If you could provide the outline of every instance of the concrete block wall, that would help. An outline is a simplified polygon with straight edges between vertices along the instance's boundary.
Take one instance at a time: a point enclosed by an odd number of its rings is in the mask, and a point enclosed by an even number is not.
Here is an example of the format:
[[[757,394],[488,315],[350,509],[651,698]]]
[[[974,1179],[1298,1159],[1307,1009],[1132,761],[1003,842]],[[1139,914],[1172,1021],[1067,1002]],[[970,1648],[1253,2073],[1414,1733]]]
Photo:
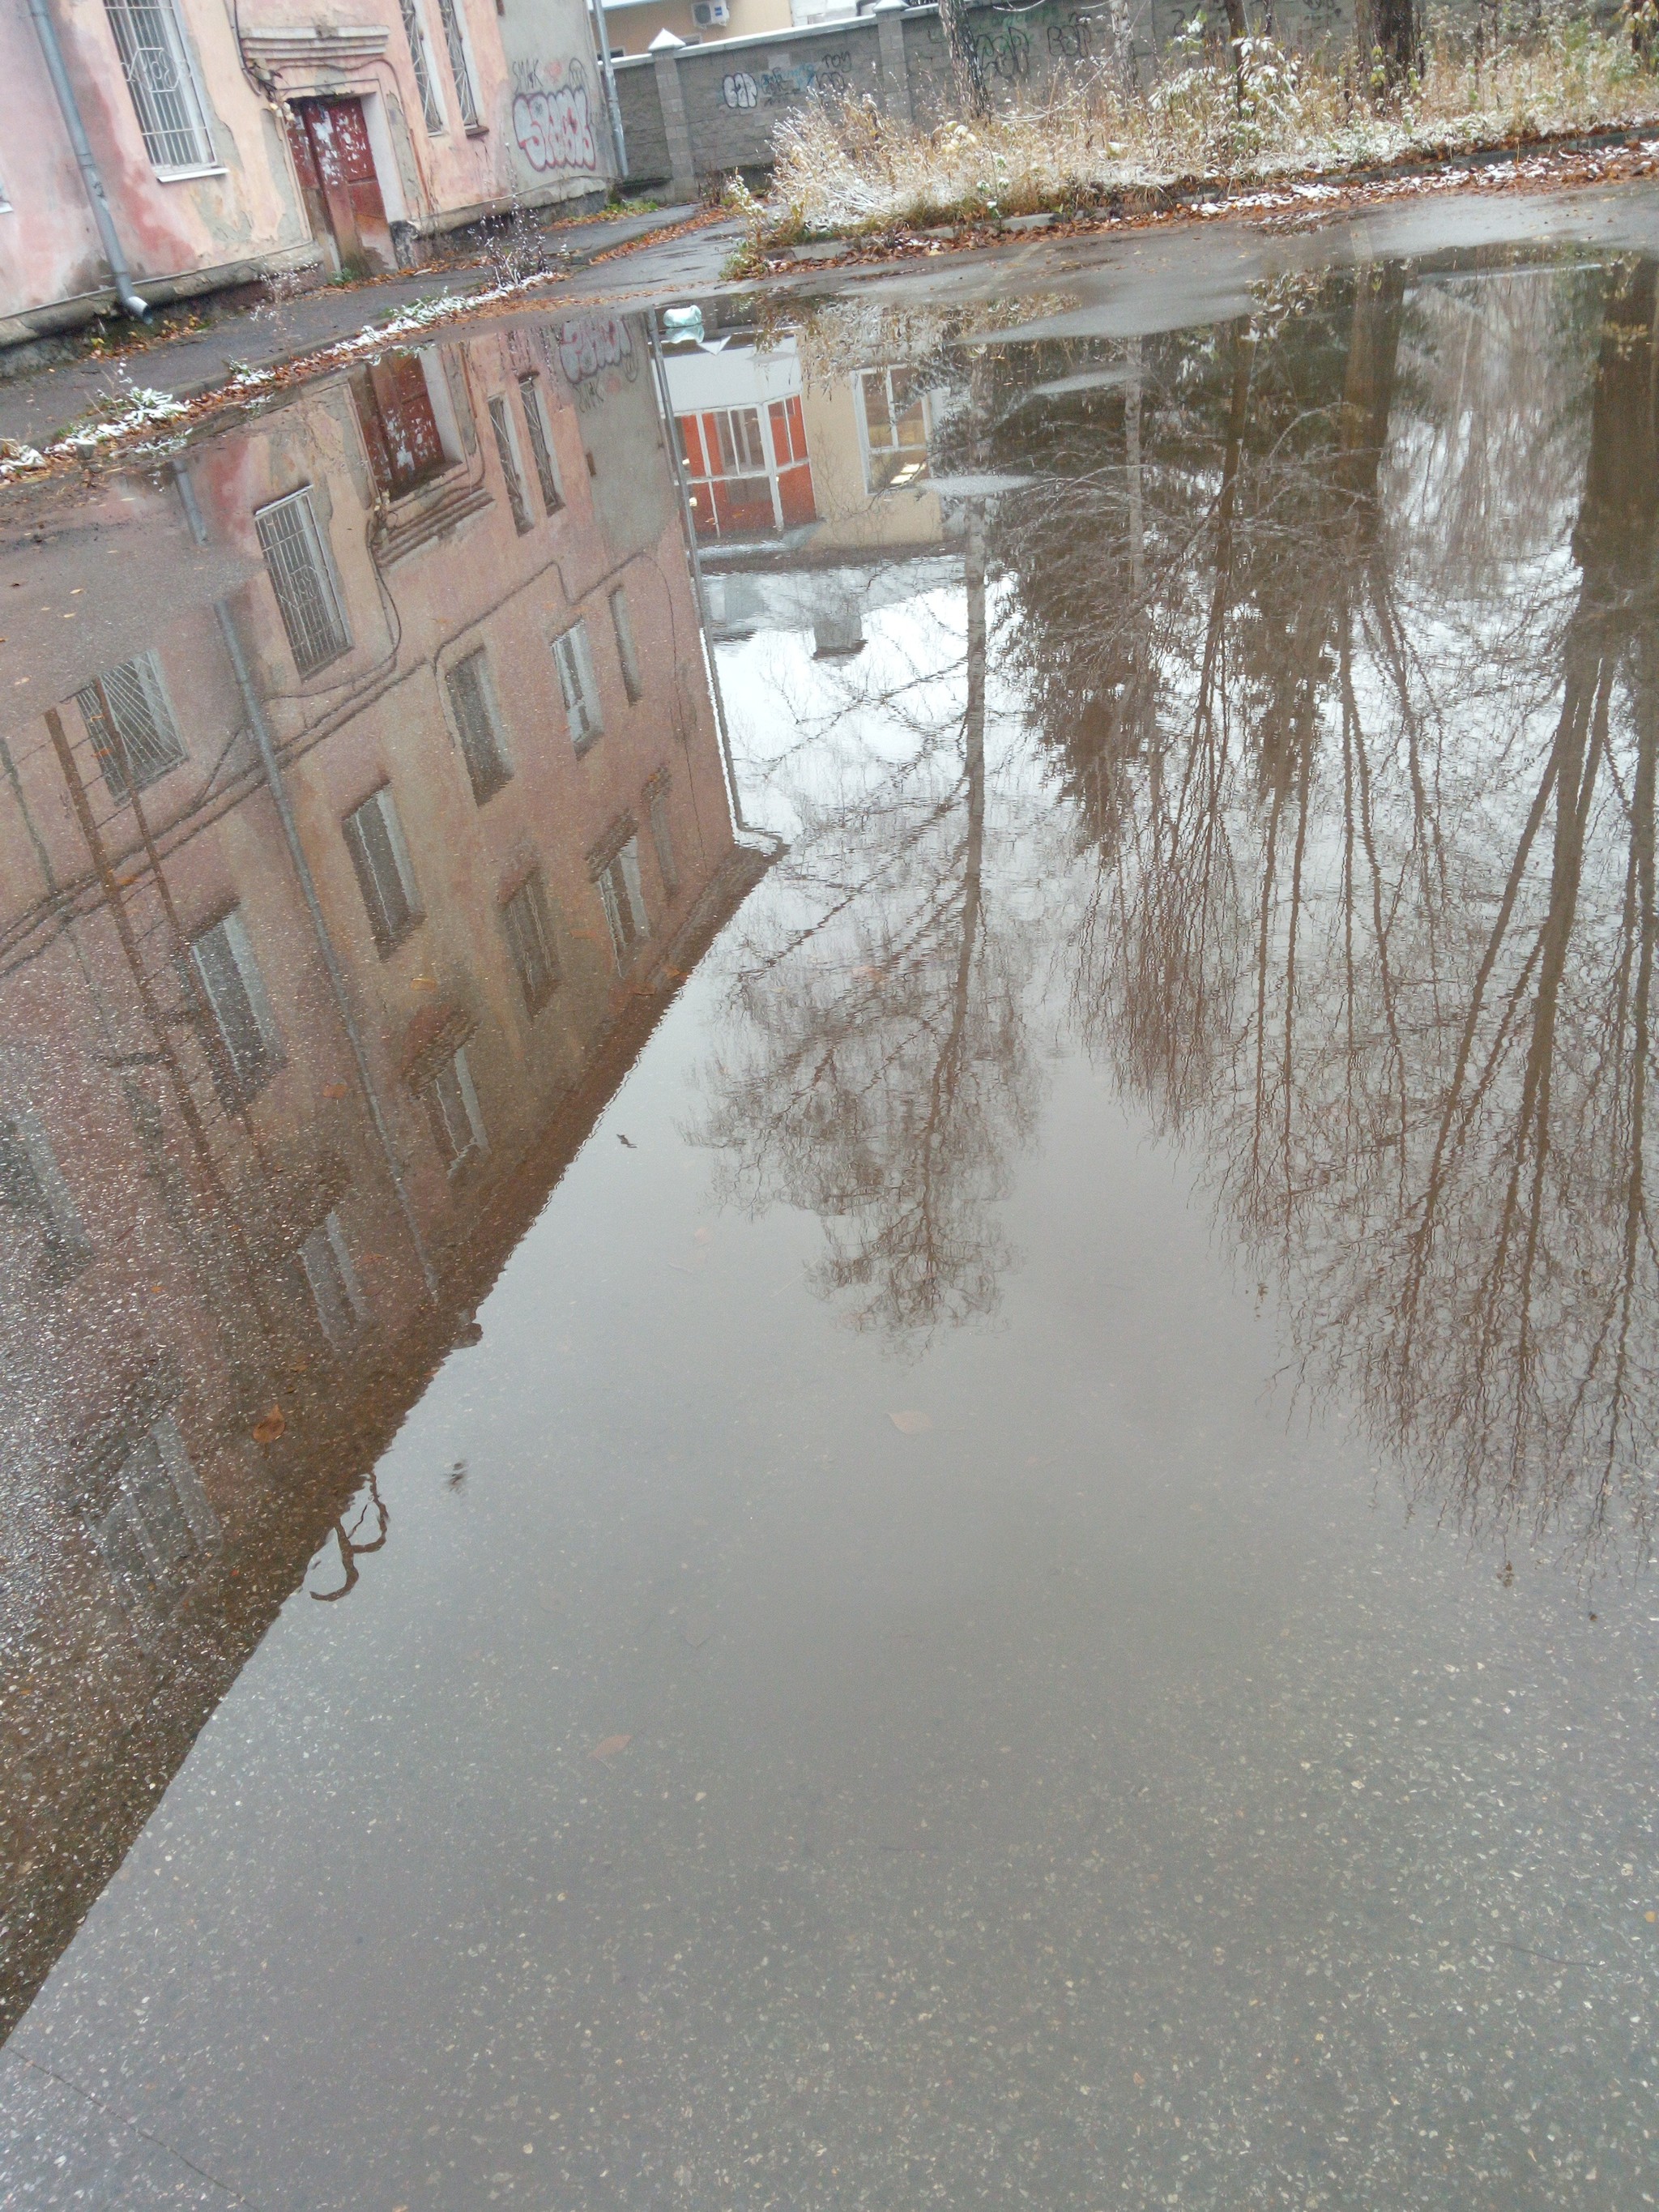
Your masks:
[[[872,11],[854,20],[630,58],[615,64],[631,181],[637,185],[668,183],[676,197],[689,197],[715,179],[770,166],[774,130],[785,115],[815,97],[850,94],[932,127],[957,112],[948,48],[937,4],[906,6],[903,0],[880,0]],[[966,17],[991,96],[997,106],[1040,105],[1061,87],[1114,69],[1146,87],[1168,66],[1173,43],[1195,11],[1193,0],[1041,0],[1035,7],[971,9]],[[1276,0],[1274,15],[1280,43],[1304,52],[1345,51],[1353,39],[1354,0]],[[1451,0],[1449,15],[1474,16],[1477,0]]]

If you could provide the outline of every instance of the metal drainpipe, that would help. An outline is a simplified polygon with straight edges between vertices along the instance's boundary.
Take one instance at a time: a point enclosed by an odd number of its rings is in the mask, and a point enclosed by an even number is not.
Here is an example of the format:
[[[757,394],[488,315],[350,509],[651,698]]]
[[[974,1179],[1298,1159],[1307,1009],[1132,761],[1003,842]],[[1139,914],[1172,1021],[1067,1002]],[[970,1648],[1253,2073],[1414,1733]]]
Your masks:
[[[596,35],[601,77],[606,96],[611,137],[617,166],[616,189],[620,196],[628,174],[623,128],[610,46],[605,0],[591,0],[597,27]]]
[[[136,291],[65,64],[55,26],[45,0],[27,0],[46,58],[48,70],[112,274],[117,301],[125,313],[137,320],[149,319],[149,306]]]
[[[261,700],[255,690],[229,607],[222,599],[216,603],[216,611],[295,873],[298,878],[337,1009],[349,1039],[361,1084],[402,1212],[433,1304],[441,1304],[441,1288],[405,1187],[362,1037],[349,1004],[344,975],[329,932],[309,864],[300,837]]]

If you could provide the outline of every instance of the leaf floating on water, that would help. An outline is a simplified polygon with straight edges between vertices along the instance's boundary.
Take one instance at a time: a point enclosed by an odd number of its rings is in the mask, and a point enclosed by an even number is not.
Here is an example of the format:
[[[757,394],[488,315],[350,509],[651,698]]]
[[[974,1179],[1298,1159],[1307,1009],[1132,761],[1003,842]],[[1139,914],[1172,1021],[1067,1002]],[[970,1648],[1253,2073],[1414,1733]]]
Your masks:
[[[349,1086],[343,1083],[331,1083],[324,1086],[322,1095],[325,1099],[334,1100],[343,1099],[349,1096]]]
[[[889,1419],[898,1431],[905,1435],[915,1435],[930,1431],[933,1427],[931,1415],[921,1410],[905,1410],[890,1413]]]
[[[286,1418],[279,1407],[274,1406],[254,1424],[252,1433],[255,1440],[262,1445],[272,1444],[283,1435],[286,1426]]]
[[[591,1756],[600,1760],[607,1760],[625,1750],[632,1741],[630,1734],[615,1734],[603,1738],[594,1746]]]
[[[437,979],[431,975],[417,975],[410,979],[412,988],[423,990],[435,990],[438,987]]]

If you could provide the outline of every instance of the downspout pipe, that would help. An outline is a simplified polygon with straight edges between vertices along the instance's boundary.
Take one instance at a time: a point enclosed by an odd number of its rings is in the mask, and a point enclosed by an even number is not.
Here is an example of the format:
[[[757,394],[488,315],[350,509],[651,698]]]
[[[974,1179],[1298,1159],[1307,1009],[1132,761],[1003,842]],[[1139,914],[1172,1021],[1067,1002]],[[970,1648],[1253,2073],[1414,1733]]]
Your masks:
[[[48,71],[91,207],[120,307],[130,317],[142,321],[149,319],[150,307],[137,291],[119,238],[46,0],[27,0],[46,59]]]

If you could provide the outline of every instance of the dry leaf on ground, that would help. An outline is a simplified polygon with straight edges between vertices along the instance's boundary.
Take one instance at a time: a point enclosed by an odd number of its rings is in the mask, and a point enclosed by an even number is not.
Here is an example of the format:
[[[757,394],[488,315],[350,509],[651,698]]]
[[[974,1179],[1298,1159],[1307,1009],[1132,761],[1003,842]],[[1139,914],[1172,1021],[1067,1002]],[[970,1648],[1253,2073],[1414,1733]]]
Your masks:
[[[902,1434],[911,1435],[925,1432],[933,1429],[932,1415],[919,1410],[905,1410],[890,1413],[889,1418],[896,1430]]]
[[[591,1756],[605,1761],[625,1750],[631,1742],[632,1738],[630,1734],[618,1734],[605,1736],[594,1746]]]

